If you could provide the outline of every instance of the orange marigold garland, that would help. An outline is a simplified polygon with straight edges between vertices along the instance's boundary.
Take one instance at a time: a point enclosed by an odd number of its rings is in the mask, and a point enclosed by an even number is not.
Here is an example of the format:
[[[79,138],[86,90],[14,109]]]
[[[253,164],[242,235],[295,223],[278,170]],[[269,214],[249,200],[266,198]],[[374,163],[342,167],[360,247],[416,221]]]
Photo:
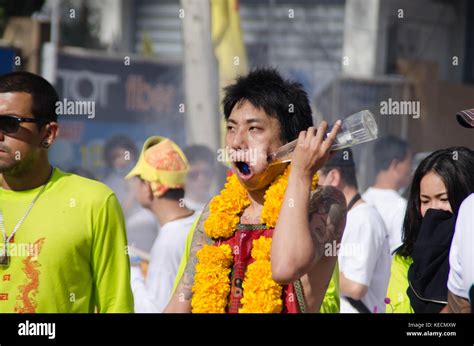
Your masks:
[[[192,313],[208,312],[224,314],[230,289],[230,282],[229,275],[232,262],[232,252],[229,245],[213,246],[205,245],[197,254],[198,259],[194,286],[193,284]],[[280,312],[282,308],[282,303],[281,299],[282,287],[272,280],[270,256],[271,238],[261,237],[254,241],[251,254],[255,261],[248,266],[243,284],[244,292],[240,312]],[[206,234],[213,239],[224,238],[230,238],[234,234],[242,212],[250,203],[247,191],[241,184],[236,175],[228,177],[224,188],[218,196],[214,197],[209,206],[210,214],[203,224]],[[275,228],[288,183],[288,179],[290,172],[290,164],[284,172],[273,182],[267,190],[264,197],[264,203],[261,215],[261,222],[269,228]],[[312,182],[312,191],[317,187],[318,176],[314,175]]]
[[[196,269],[195,281],[192,289],[193,295],[191,304],[193,313],[225,313],[225,309],[227,304],[227,300],[230,290],[230,282],[229,275],[231,270],[232,260],[232,252],[229,245],[225,244],[220,246],[215,246],[205,245],[202,249],[197,252],[198,263]]]
[[[263,236],[253,241],[251,256],[256,260],[248,266],[243,283],[243,289],[244,295],[241,301],[243,307],[239,309],[239,313],[277,313],[281,312],[283,305],[281,297],[282,293],[282,287],[273,280],[272,276],[270,258],[270,254],[272,239]]]
[[[237,225],[240,219],[240,215],[246,207],[250,205],[250,201],[246,190],[239,181],[236,175],[228,177],[224,188],[219,195],[213,198],[209,206],[210,214],[204,223],[204,227],[207,235],[214,239],[231,237],[234,233]],[[264,203],[261,215],[261,223],[266,224],[270,228],[274,228],[276,224],[284,197],[288,182],[291,167],[289,164],[284,172],[273,182],[267,190],[264,197]],[[318,176],[314,174],[312,182],[312,189],[316,189],[318,182]]]
[[[264,198],[264,203],[261,214],[261,222],[265,224],[270,228],[274,228],[276,225],[281,207],[284,199],[284,195],[288,184],[288,179],[290,172],[290,166],[288,166],[284,173],[278,177],[276,181],[266,190]],[[318,176],[317,174],[312,177],[312,190],[316,189],[318,182]]]
[[[234,234],[236,226],[239,221],[239,215],[250,203],[246,190],[240,183],[238,179],[234,174],[228,178],[224,188],[219,195],[213,198],[209,206],[210,214],[204,223],[205,230],[208,236],[214,239],[221,238],[229,238]]]

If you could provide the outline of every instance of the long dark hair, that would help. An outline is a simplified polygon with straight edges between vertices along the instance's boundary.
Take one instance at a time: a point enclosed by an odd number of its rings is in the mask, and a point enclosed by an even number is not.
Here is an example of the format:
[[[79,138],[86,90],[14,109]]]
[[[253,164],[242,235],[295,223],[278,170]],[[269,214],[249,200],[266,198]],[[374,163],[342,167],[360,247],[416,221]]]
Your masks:
[[[439,175],[443,181],[446,187],[449,201],[452,211],[456,216],[463,200],[469,195],[474,192],[474,151],[464,147],[453,147],[436,151],[432,153],[422,161],[416,170],[411,184],[403,226],[403,243],[395,252],[403,257],[412,256],[413,248],[418,235],[422,220],[420,208],[421,203],[420,198],[420,183],[422,179],[428,172],[432,171]]]

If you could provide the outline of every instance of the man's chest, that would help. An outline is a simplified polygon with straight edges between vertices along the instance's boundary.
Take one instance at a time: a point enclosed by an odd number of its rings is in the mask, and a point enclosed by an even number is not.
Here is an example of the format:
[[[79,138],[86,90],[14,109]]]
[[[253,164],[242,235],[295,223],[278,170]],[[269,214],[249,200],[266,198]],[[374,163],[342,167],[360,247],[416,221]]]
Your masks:
[[[91,240],[87,223],[72,222],[68,217],[77,220],[74,212],[57,210],[57,214],[49,215],[44,210],[38,209],[27,217],[7,243],[8,265],[0,267],[0,310],[11,312],[36,312],[37,308],[54,310],[57,302],[61,304],[69,304],[68,296],[74,296],[81,292],[81,285],[86,284],[89,277],[91,258]],[[4,226],[7,235],[11,235],[16,226],[20,217],[14,212],[8,212],[9,208],[4,208],[6,217]]]
[[[8,250],[10,266],[24,264],[29,261],[41,263],[54,267],[59,266],[72,255],[88,256],[90,252],[92,223],[81,209],[58,203],[37,204],[28,212],[28,203],[17,203],[2,204],[3,226],[1,241],[2,247]]]

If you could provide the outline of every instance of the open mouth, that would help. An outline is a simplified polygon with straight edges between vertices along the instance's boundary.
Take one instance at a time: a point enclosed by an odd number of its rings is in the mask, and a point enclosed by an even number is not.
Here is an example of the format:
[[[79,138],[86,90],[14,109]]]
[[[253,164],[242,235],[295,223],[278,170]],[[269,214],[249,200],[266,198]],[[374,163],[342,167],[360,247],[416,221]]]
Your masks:
[[[236,167],[238,170],[240,176],[244,179],[250,179],[253,174],[251,169],[248,163],[242,161],[238,161],[234,163]]]
[[[237,162],[235,163],[241,174],[242,173],[244,175],[249,175],[251,172],[250,168],[248,164],[244,162]]]

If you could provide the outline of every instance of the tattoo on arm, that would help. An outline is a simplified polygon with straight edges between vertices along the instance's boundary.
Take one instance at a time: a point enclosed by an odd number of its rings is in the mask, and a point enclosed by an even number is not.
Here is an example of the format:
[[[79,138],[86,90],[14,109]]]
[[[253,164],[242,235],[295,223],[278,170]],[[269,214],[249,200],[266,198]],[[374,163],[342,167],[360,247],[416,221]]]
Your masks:
[[[328,244],[332,247],[333,242],[340,243],[346,223],[346,202],[343,194],[336,188],[328,186],[320,187],[312,193],[309,206],[309,217],[311,234],[315,247],[315,263],[324,256],[326,245]]]
[[[195,272],[195,268],[197,263],[197,258],[196,254],[204,245],[209,244],[209,245],[213,244],[213,240],[206,235],[204,229],[204,222],[209,215],[209,210],[207,205],[203,211],[194,232],[187,264],[186,265],[184,272],[177,289],[177,292],[180,297],[186,301],[190,301],[192,297],[192,287],[194,283]]]

